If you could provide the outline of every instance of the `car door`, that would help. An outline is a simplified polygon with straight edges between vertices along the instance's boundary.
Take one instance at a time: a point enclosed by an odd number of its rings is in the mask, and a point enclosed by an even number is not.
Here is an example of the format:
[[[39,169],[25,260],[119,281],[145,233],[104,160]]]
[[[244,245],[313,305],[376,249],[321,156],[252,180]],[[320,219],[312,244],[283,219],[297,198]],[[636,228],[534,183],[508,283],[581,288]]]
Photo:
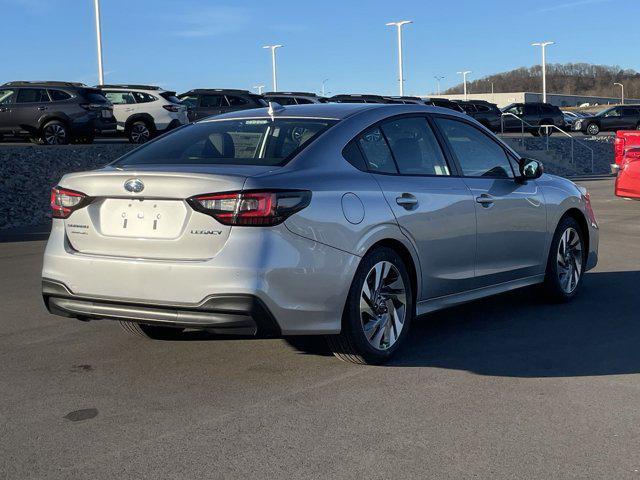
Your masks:
[[[0,132],[9,133],[13,130],[15,123],[13,119],[13,106],[16,95],[16,89],[8,88],[0,89]]]
[[[536,127],[540,126],[541,114],[539,105],[527,104],[525,103],[523,107],[523,112],[522,119],[526,122],[525,127],[531,126]]]
[[[474,276],[476,224],[473,197],[462,179],[452,171],[425,116],[404,116],[394,118],[372,127],[360,136],[357,142],[368,164],[368,169],[380,185],[388,204],[391,208],[403,233],[411,242],[418,253],[422,275],[422,291],[418,293],[418,301],[463,291],[472,287]]]
[[[600,129],[603,131],[616,131],[623,128],[624,124],[622,113],[622,107],[615,107],[610,109],[603,114],[600,119]]]
[[[50,99],[46,90],[41,88],[19,88],[15,102],[12,108],[12,120],[18,131],[27,131],[39,128],[39,119],[44,116],[49,107]]]
[[[476,287],[482,287],[544,273],[546,261],[545,248],[547,238],[546,211],[543,195],[535,180],[523,181],[516,179],[507,150],[493,137],[471,124],[460,119],[437,116],[435,121],[448,146],[450,152],[463,176],[464,181],[474,197],[477,222]]]
[[[521,119],[524,114],[524,109],[522,104],[516,104],[504,110],[502,117],[503,126],[505,131],[523,131],[523,127],[524,125]]]
[[[199,105],[194,110],[194,115],[195,119],[201,119],[210,116],[222,113],[222,109],[228,105],[224,96],[220,94],[201,94]]]
[[[640,111],[638,108],[628,107],[624,107],[622,113],[622,121],[619,129],[630,130],[635,130],[640,124]]]

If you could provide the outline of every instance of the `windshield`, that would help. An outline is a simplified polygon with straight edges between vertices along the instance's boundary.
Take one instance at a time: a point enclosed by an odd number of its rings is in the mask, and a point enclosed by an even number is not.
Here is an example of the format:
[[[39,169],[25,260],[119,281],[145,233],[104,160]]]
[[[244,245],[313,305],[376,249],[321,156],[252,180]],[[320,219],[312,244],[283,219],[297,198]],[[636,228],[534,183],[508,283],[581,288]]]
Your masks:
[[[193,124],[189,125],[149,143],[118,160],[112,165],[119,166],[167,164],[208,164],[281,166],[285,164],[320,134],[337,122],[336,120],[298,118],[294,119],[252,119],[213,121]]]

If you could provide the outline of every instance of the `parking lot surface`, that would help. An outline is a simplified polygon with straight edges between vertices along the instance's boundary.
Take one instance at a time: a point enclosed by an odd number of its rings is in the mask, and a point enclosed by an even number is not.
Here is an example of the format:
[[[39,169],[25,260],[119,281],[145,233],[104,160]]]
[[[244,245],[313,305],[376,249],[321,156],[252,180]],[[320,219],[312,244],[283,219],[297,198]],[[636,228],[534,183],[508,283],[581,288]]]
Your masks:
[[[87,323],[47,315],[40,296],[40,270],[44,241],[0,243],[0,291],[3,301],[0,311],[0,478],[20,479],[71,478],[113,479],[118,478],[387,478],[489,479],[640,478],[640,294],[640,203],[614,197],[612,179],[579,182],[589,188],[601,229],[600,264],[586,276],[580,296],[567,305],[548,305],[539,300],[535,289],[524,289],[423,317],[414,324],[408,344],[392,364],[379,367],[351,366],[323,353],[294,348],[282,340],[223,339],[197,334],[187,335],[183,341],[147,341],[126,336],[114,322],[98,321]]]

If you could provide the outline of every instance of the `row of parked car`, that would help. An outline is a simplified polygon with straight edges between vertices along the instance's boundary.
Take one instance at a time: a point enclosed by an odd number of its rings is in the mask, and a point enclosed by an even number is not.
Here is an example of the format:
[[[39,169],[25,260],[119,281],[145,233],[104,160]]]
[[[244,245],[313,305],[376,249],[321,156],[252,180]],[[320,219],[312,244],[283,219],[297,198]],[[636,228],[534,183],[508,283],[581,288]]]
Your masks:
[[[561,111],[558,107],[545,103],[514,103],[501,110],[495,104],[481,100],[453,100],[433,98],[345,94],[326,98],[308,92],[269,92],[259,96],[247,90],[227,89],[194,89],[181,94],[155,86],[114,84],[92,87],[72,82],[36,82],[23,81],[6,83],[0,87],[0,140],[6,136],[28,137],[35,142],[46,144],[91,143],[96,135],[126,135],[132,143],[143,143],[155,136],[184,124],[210,116],[239,110],[264,107],[271,101],[283,106],[331,102],[346,103],[391,103],[432,105],[466,113],[494,132],[526,131],[534,135],[551,135],[554,129],[542,127],[548,125],[595,135],[602,131],[614,131],[628,129],[640,129],[640,106],[635,105],[611,107],[595,115],[585,116]]]

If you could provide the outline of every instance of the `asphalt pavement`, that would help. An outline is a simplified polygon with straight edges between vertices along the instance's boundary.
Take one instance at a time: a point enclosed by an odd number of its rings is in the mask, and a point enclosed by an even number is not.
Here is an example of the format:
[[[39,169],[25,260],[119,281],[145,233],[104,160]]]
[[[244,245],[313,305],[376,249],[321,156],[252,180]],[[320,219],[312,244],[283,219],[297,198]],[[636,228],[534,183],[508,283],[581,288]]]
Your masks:
[[[320,349],[295,347],[282,340],[221,339],[196,333],[179,341],[147,341],[126,336],[114,321],[83,322],[47,315],[40,296],[40,272],[44,241],[0,243],[0,444],[0,478],[17,479],[239,478],[328,479],[640,479],[640,203],[614,197],[612,179],[582,181],[590,190],[601,229],[600,264],[586,276],[581,294],[570,304],[550,305],[539,300],[536,289],[528,288],[429,315],[416,321],[405,349],[390,366],[364,367],[342,363]]]

